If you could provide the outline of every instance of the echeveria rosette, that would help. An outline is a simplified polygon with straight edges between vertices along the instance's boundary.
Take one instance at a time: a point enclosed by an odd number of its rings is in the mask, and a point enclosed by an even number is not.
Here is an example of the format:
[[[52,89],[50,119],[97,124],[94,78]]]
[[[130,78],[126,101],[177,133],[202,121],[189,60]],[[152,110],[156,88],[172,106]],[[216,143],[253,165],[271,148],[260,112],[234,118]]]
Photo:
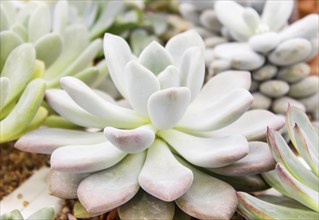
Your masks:
[[[53,89],[46,91],[46,101],[56,112],[74,123],[84,127],[104,129],[104,132],[75,131],[63,129],[41,128],[23,136],[14,147],[26,151],[51,154],[51,174],[49,178],[49,186],[52,194],[64,198],[78,198],[81,203],[77,205],[78,214],[85,210],[90,213],[99,214],[120,206],[119,213],[132,216],[138,220],[152,205],[169,217],[174,215],[173,200],[185,213],[198,218],[208,218],[227,219],[231,217],[237,206],[235,190],[228,184],[213,176],[217,173],[227,179],[238,178],[248,175],[261,179],[256,174],[273,168],[274,164],[266,143],[254,141],[265,138],[267,125],[277,130],[284,124],[282,118],[264,110],[247,111],[252,102],[252,97],[248,90],[250,86],[250,76],[249,72],[229,71],[214,77],[202,88],[205,71],[203,56],[204,44],[199,35],[193,30],[172,37],[164,47],[156,42],[150,43],[142,52],[138,58],[132,54],[130,48],[123,38],[110,34],[104,34],[104,50],[109,72],[114,83],[127,102],[124,108],[98,91],[98,93],[76,78],[66,77],[61,79],[61,87],[65,90]],[[141,197],[147,201],[144,206],[140,204],[141,200],[133,198],[141,186],[150,195]],[[200,167],[208,173],[197,170],[196,166]],[[128,210],[127,206],[139,208]]]
[[[0,104],[1,119],[0,124],[0,143],[2,143],[18,139],[22,135],[30,130],[39,126],[45,119],[48,113],[46,109],[40,106],[44,96],[46,86],[44,80],[35,78],[41,77],[44,71],[42,62],[36,61],[35,50],[31,43],[24,43],[12,50],[5,61],[0,77],[0,87],[1,89]]]
[[[309,120],[306,114],[295,107],[291,107],[286,116],[286,123],[290,139],[293,146],[297,152],[298,157],[286,143],[282,136],[277,132],[270,129],[267,136],[269,146],[277,163],[275,170],[263,174],[266,181],[273,187],[287,197],[269,196],[263,196],[259,199],[242,192],[238,193],[239,201],[239,212],[244,216],[248,218],[267,218],[271,219],[275,218],[286,219],[292,218],[305,219],[318,219],[319,213],[319,171],[318,154],[319,138],[318,127],[315,127]]]

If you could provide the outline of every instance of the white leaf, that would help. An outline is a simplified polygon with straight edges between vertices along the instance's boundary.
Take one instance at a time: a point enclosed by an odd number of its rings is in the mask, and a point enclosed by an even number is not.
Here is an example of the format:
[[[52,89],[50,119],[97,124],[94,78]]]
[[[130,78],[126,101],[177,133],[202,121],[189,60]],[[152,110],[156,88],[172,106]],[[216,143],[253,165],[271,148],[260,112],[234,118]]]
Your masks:
[[[183,87],[173,87],[167,89],[161,90],[151,95],[148,102],[148,112],[153,125],[158,129],[168,129],[174,126],[183,116],[185,112],[190,101],[191,96],[189,88]]]

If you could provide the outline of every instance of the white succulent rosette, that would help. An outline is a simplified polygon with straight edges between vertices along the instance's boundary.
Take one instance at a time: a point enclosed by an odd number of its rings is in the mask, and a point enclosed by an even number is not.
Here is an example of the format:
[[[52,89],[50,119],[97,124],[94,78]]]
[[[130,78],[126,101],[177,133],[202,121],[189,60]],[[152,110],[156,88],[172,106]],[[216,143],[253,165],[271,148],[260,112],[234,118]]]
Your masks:
[[[309,76],[310,72],[310,68],[306,62],[310,60],[318,54],[318,28],[319,16],[315,14],[309,15],[287,26],[287,21],[292,11],[293,5],[293,1],[267,1],[261,16],[251,8],[244,8],[235,2],[227,1],[218,1],[215,6],[216,13],[221,22],[230,32],[235,39],[244,42],[225,43],[214,48],[213,55],[214,58],[210,66],[210,72],[213,74],[230,69],[243,70],[251,71],[253,80],[251,90],[254,96],[254,102],[251,108],[258,109],[270,109],[276,113],[280,114],[284,114],[287,110],[289,103],[304,110],[317,117],[319,109],[318,93],[319,81],[317,76]],[[227,7],[228,11],[224,12]]]
[[[51,89],[46,92],[46,101],[56,112],[74,123],[87,128],[97,128],[95,132],[63,129],[41,128],[25,135],[16,143],[15,147],[24,151],[51,154],[51,174],[49,178],[49,187],[52,194],[64,198],[78,198],[80,202],[75,209],[79,218],[85,210],[86,216],[100,214],[118,207],[120,216],[129,216],[138,220],[143,217],[172,219],[174,214],[174,202],[186,213],[199,219],[229,219],[237,208],[237,201],[235,189],[219,178],[252,191],[266,186],[258,174],[273,168],[275,164],[266,143],[256,141],[265,138],[267,126],[278,130],[284,123],[283,118],[264,110],[248,110],[253,100],[249,90],[251,81],[249,72],[237,71],[229,71],[214,77],[202,87],[205,73],[204,54],[204,42],[194,30],[176,35],[164,47],[156,42],[150,43],[137,58],[133,55],[130,48],[123,38],[107,33],[104,38],[104,52],[111,78],[127,102],[118,103],[108,97],[105,93],[97,92],[76,78],[66,76],[60,80],[62,89]]]
[[[102,48],[102,40],[98,39],[91,41],[89,32],[83,23],[75,23],[73,24],[69,22],[70,10],[71,7],[67,1],[59,1],[52,6],[50,6],[39,1],[33,1],[22,4],[19,7],[11,1],[1,1],[0,7],[1,11],[1,18],[0,37],[1,45],[6,45],[1,48],[0,70],[2,69],[5,61],[12,50],[18,46],[26,42],[32,43],[35,48],[36,59],[43,62],[45,70],[43,75],[48,87],[58,87],[59,83],[59,79],[63,76],[74,76],[79,78],[90,84],[94,84],[102,73],[99,67],[92,66],[94,59]]]

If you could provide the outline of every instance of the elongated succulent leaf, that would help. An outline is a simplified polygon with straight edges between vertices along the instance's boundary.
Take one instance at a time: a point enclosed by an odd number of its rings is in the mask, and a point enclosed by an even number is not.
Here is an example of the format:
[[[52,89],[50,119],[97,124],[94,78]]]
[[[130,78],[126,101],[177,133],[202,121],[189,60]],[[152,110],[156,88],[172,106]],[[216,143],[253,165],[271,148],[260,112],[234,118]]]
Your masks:
[[[51,168],[58,171],[65,172],[70,172],[81,173],[92,172],[102,170],[110,167],[116,164],[123,159],[127,155],[114,146],[109,142],[106,141],[101,143],[88,145],[71,145],[62,147],[57,149],[52,153],[51,158]]]
[[[111,127],[107,127],[104,129],[104,133],[107,139],[108,140],[115,146],[122,151],[129,153],[137,153],[142,151],[152,145],[155,139],[155,135],[154,131],[151,126],[143,126],[135,129],[129,130],[122,130],[115,128]]]
[[[171,146],[182,156],[188,161],[193,164],[197,166],[209,168],[226,166],[246,156],[249,150],[248,143],[244,137],[239,135],[235,135],[224,137],[204,138],[195,136],[171,129],[172,130],[163,130],[158,132],[158,135],[162,138]]]
[[[239,176],[252,175],[262,173],[271,170],[275,167],[275,162],[267,144],[262,142],[249,142],[249,152],[247,156],[227,166],[219,168],[209,169],[211,171],[222,175],[231,176]]]
[[[12,210],[10,213],[2,214],[0,217],[1,220],[3,219],[4,220],[24,220],[24,219],[19,210],[15,209],[16,210]]]
[[[315,190],[318,189],[319,179],[309,170],[304,166],[292,151],[286,143],[286,142],[282,136],[277,132],[270,130],[268,130],[268,132],[267,141],[270,147],[271,147],[272,153],[276,161],[280,163],[296,178],[301,182]]]
[[[136,112],[109,102],[103,99],[90,88],[85,84],[81,81],[75,78],[71,77],[65,77],[60,80],[61,85],[77,104],[90,113],[108,121],[109,123],[104,125],[106,126],[108,125],[121,128],[133,128],[140,124],[144,124],[145,119],[137,114]]]
[[[35,65],[35,50],[31,44],[22,44],[14,49],[10,54],[7,59],[1,73],[1,77],[7,77],[10,81],[10,93],[7,97],[5,104],[1,107],[3,108],[19,95],[23,90],[27,84],[32,78]]]
[[[73,199],[77,198],[77,189],[81,181],[89,175],[89,173],[77,173],[61,172],[53,170],[50,170],[50,172],[48,176],[48,183],[49,193],[60,198],[67,199]]]
[[[27,220],[44,219],[49,220],[53,220],[54,218],[54,208],[50,207],[48,208],[43,208],[33,214],[26,219]]]
[[[15,48],[22,43],[22,39],[16,34],[12,31],[1,31],[0,34],[0,45],[1,43],[0,52],[0,71],[3,69],[5,62],[7,58],[11,52]]]
[[[176,126],[182,130],[191,131],[189,132],[196,131],[194,132],[201,131],[205,132],[219,129],[224,127],[232,123],[238,119],[241,115],[247,111],[253,101],[253,97],[247,90],[241,89],[237,89],[231,91],[223,96],[217,101],[207,106],[200,108],[199,105],[196,109],[187,111],[185,115],[182,119]]]
[[[175,206],[174,203],[165,202],[144,192],[143,190],[140,190],[131,200],[118,208],[119,215],[122,220],[146,219],[160,219],[171,220],[173,219]]]
[[[10,113],[7,117],[0,122],[1,129],[0,134],[0,142],[4,142],[9,141],[17,134],[21,132],[28,127],[29,124],[33,119],[36,114],[39,107],[42,101],[44,96],[45,87],[45,83],[42,79],[38,79],[31,82],[27,87],[20,98],[19,101],[15,107]]]
[[[62,51],[63,49],[63,41],[60,35],[59,35],[55,33],[50,33],[40,38],[35,42],[35,46],[37,59],[38,59],[44,62],[46,67],[47,68],[56,60]]]
[[[318,190],[314,190],[308,187],[297,180],[279,163],[276,167],[276,171],[279,178],[279,180],[288,192],[295,192],[293,193],[289,193],[289,195],[288,196],[295,199],[306,206],[318,212],[319,210],[319,195]]]
[[[284,124],[284,117],[278,116],[268,111],[258,109],[260,110],[251,110],[244,113],[240,118],[230,125],[215,131],[204,133],[201,136],[212,137],[216,135],[222,135],[239,134],[244,136],[250,141],[260,140],[265,138],[267,131],[267,127],[277,130],[281,128]]]
[[[173,87],[162,90],[156,92],[151,95],[148,101],[148,113],[154,127],[158,129],[168,129],[172,127],[177,123],[178,123],[183,116],[187,108],[191,98],[190,90],[186,87]]]
[[[305,219],[318,219],[318,213],[310,210],[305,210],[287,207],[286,208],[283,203],[282,205],[277,205],[266,202],[256,198],[246,193],[242,192],[238,192],[237,195],[239,203],[238,212],[243,216],[248,219]]]
[[[130,61],[126,66],[124,70],[125,74],[124,73],[126,83],[125,84],[127,92],[127,96],[130,103],[135,110],[144,116],[148,116],[148,112],[147,105],[149,99],[152,94],[160,89],[160,82],[152,72],[146,68],[136,61]]]
[[[190,215],[199,219],[230,219],[236,209],[238,203],[235,190],[231,186],[224,182],[208,175],[196,169],[192,166],[181,160],[180,161],[182,164],[192,170],[194,176],[194,180],[192,185],[188,191],[182,196],[175,201],[178,206],[185,212]]]
[[[191,185],[193,181],[193,175],[191,170],[180,164],[171,152],[166,143],[157,139],[152,146],[148,150],[147,157],[144,165],[139,176],[139,182],[141,186],[145,191],[158,198],[164,201],[170,202],[173,201],[182,195],[188,190]]]
[[[143,165],[145,158],[145,153],[143,152],[141,153],[127,156],[126,158],[116,165],[110,168],[100,172],[95,173],[84,179],[80,184],[78,188],[78,196],[80,201],[88,212],[98,213],[107,211],[117,207],[127,202],[138,192],[139,188],[138,180],[138,176]]]
[[[0,80],[0,109],[2,109],[2,105],[3,106],[10,91],[10,80],[6,77],[1,77]]]
[[[69,5],[67,0],[61,0],[56,3],[53,14],[54,20],[53,19],[52,30],[53,32],[62,34],[64,31],[68,23],[68,15]]]
[[[15,143],[14,147],[20,150],[28,152],[37,153],[50,154],[56,149],[62,146],[71,145],[81,145],[102,143],[105,139],[103,133],[88,133],[90,132],[72,130],[56,128],[40,128],[30,132],[23,136]]]
[[[30,16],[28,24],[28,41],[33,42],[33,43],[46,34],[50,33],[51,26],[50,13],[49,8],[45,5],[38,5],[38,6]]]

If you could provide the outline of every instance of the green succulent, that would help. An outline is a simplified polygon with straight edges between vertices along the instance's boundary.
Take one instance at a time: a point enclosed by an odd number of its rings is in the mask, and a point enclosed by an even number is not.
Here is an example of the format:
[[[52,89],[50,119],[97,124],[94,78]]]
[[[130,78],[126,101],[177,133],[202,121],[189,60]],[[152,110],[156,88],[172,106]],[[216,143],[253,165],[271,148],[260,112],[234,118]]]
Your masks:
[[[238,209],[239,213],[248,219],[318,219],[319,215],[319,182],[318,143],[319,137],[318,132],[318,128],[311,123],[304,112],[294,107],[290,107],[286,116],[286,123],[290,139],[293,146],[297,152],[297,156],[290,147],[286,143],[282,136],[277,132],[272,130],[268,130],[268,143],[271,149],[273,155],[277,163],[275,170],[263,174],[264,179],[274,188],[287,197],[266,196],[262,196],[258,199],[246,193],[242,192],[238,192],[239,205]]]
[[[23,219],[30,220],[38,220],[42,219],[49,220],[53,220],[54,218],[54,209],[52,208],[43,208],[33,214],[27,218],[24,218],[20,212],[19,210],[14,210],[6,214],[0,216],[0,220],[25,220]]]

